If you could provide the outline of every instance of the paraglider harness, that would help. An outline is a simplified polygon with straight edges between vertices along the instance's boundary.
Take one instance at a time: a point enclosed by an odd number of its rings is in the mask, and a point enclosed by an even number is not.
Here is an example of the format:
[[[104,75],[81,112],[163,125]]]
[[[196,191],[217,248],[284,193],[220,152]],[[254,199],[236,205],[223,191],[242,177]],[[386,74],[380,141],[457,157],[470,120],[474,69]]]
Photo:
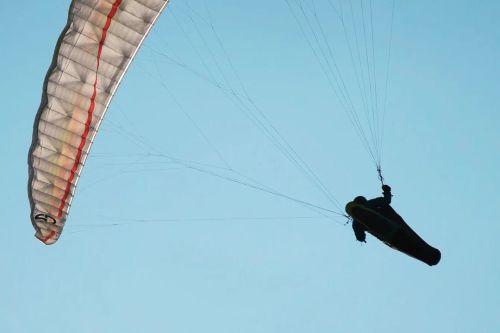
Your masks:
[[[383,197],[368,200],[360,195],[346,205],[345,211],[352,219],[352,225],[357,241],[366,242],[366,237],[365,230],[390,247],[409,255],[430,265],[436,265],[440,260],[441,255],[439,251],[428,244],[415,232],[414,232],[398,213],[390,206],[392,194],[390,185],[382,185]]]

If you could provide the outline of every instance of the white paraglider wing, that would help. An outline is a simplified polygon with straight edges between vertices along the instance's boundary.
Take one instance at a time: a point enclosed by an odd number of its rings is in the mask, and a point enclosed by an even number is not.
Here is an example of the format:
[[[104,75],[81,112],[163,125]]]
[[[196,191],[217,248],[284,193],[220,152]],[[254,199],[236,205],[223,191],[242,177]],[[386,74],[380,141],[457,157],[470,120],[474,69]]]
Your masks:
[[[42,101],[38,111],[34,126],[33,140],[29,155],[29,178],[28,189],[31,207],[31,219],[36,232],[35,236],[46,244],[52,244],[58,240],[64,226],[79,177],[97,131],[112,98],[122,78],[144,39],[169,0],[73,0],[70,7],[67,24],[58,40],[52,62],[44,82]]]

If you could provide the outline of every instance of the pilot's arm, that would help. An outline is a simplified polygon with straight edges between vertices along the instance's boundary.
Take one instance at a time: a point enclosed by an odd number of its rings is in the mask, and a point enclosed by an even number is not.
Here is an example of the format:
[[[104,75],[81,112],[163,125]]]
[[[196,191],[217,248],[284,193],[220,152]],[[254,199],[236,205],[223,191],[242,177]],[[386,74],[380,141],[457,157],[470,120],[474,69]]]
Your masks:
[[[366,233],[364,228],[362,224],[355,219],[353,219],[352,224],[352,226],[356,239],[361,242],[366,242]]]
[[[392,196],[391,191],[391,187],[387,185],[383,185],[382,187],[383,191],[383,195],[382,197],[378,197],[367,201],[367,206],[372,208],[386,205],[390,205]]]

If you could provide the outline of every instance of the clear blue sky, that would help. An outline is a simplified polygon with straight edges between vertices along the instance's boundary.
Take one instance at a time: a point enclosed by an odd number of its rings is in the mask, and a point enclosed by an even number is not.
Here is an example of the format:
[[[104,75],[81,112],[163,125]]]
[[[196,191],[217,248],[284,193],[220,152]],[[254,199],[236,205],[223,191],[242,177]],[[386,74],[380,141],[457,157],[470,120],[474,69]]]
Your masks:
[[[500,328],[500,275],[499,254],[500,117],[498,95],[500,88],[500,4],[496,1],[396,1],[382,163],[386,180],[394,189],[393,207],[430,243],[442,250],[441,264],[432,268],[390,249],[372,237],[361,247],[342,217],[329,218],[293,201],[220,178],[242,179],[249,177],[284,194],[329,209],[338,210],[295,164],[289,162],[245,115],[247,109],[259,112],[248,101],[239,109],[227,93],[227,86],[243,95],[240,79],[253,102],[342,205],[357,195],[376,196],[381,193],[373,164],[333,93],[313,53],[285,1],[233,1],[173,0],[139,53],[111,105],[82,176],[65,230],[57,244],[47,247],[33,237],[27,194],[27,157],[35,114],[40,102],[42,84],[58,36],[65,24],[69,1],[4,2],[0,16],[2,110],[0,116],[2,163],[0,199],[4,223],[0,236],[0,333],[61,332],[120,332],[313,333],[330,332],[497,332]],[[377,57],[387,53],[391,1],[373,1]],[[329,41],[342,50],[342,37],[327,1],[315,1]],[[378,68],[376,77],[384,83],[383,66]],[[216,176],[192,169],[210,170]]]

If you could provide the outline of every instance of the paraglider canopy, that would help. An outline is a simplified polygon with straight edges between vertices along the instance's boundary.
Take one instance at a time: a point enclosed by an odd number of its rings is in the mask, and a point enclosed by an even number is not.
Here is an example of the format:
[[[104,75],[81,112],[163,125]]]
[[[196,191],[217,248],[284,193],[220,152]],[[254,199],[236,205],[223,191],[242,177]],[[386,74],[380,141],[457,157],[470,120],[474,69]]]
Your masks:
[[[57,42],[52,63],[45,79],[41,104],[35,120],[33,138],[29,154],[29,178],[28,189],[31,206],[31,219],[36,232],[35,236],[46,244],[52,244],[58,240],[64,226],[79,177],[92,144],[113,96],[137,51],[150,30],[167,4],[169,0],[150,0],[146,1],[128,0],[101,1],[93,0],[73,0],[70,6],[67,23]]]

